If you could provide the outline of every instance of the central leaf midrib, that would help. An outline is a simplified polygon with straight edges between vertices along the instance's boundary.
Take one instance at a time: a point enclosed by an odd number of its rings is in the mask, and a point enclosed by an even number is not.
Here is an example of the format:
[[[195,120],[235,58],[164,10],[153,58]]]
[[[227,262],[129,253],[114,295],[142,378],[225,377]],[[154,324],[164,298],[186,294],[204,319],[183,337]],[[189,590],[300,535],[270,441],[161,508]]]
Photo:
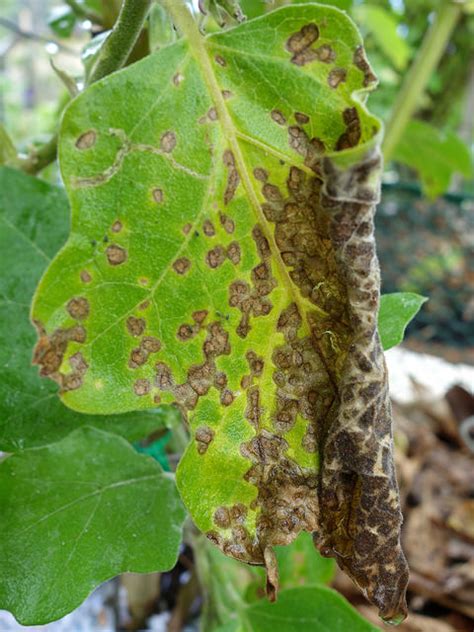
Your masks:
[[[191,53],[202,71],[202,75],[218,113],[220,124],[232,150],[242,179],[242,183],[246,191],[259,223],[261,224],[280,273],[280,277],[300,312],[307,333],[312,334],[306,315],[305,301],[296,290],[292,282],[277,245],[262,210],[255,190],[250,178],[245,160],[237,137],[239,132],[235,127],[228,111],[213,69],[204,39],[199,32],[193,18],[188,11],[188,16],[179,15],[184,8],[172,8],[171,13],[183,28],[184,33],[187,37]],[[317,306],[311,304],[311,308],[317,311]]]

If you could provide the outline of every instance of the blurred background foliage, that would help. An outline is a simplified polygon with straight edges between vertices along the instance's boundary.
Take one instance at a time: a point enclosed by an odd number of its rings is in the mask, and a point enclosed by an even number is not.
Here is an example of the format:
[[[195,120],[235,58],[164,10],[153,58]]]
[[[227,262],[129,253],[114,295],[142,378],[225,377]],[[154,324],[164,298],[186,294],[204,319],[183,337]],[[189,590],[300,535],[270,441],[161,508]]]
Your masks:
[[[407,125],[395,137],[396,141],[387,153],[384,179],[384,194],[377,218],[379,248],[385,292],[408,290],[430,296],[430,301],[408,332],[410,340],[461,349],[473,362],[474,332],[474,247],[472,227],[474,206],[473,150],[474,142],[474,0],[367,0],[321,0],[349,13],[361,29],[369,59],[379,79],[379,88],[369,97],[369,106],[384,122],[390,134],[403,103],[411,72],[436,18],[449,6],[459,6],[454,28],[449,33],[439,61],[429,75]],[[47,143],[57,129],[61,113],[71,96],[83,89],[99,49],[114,23],[122,0],[2,0],[0,29],[0,161],[15,165],[18,153],[28,154]],[[201,11],[201,27],[205,31],[231,26],[245,15],[250,19],[293,0],[189,0],[196,12]],[[130,63],[173,41],[177,36],[159,4],[154,3],[146,27],[129,58]],[[39,176],[53,182],[59,182],[58,166],[53,161]]]

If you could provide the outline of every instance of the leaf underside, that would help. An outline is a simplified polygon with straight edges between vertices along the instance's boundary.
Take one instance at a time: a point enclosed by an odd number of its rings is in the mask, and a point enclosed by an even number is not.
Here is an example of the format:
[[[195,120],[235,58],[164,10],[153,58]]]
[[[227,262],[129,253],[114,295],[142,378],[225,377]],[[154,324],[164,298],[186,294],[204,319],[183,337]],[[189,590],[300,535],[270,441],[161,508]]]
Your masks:
[[[194,521],[225,553],[247,563],[266,565],[270,590],[277,582],[272,546],[290,543],[302,529],[313,533],[320,551],[335,558],[388,619],[403,613],[407,570],[399,543],[400,513],[392,459],[391,417],[385,366],[377,331],[379,276],[373,237],[373,214],[379,188],[379,123],[363,106],[364,93],[376,84],[356,30],[345,14],[327,7],[309,4],[287,7],[235,28],[191,43],[184,39],[91,87],[71,104],[64,118],[60,146],[60,166],[73,209],[70,238],[40,284],[32,315],[41,335],[34,356],[43,373],[60,383],[64,403],[79,411],[110,414],[176,401],[188,415],[192,440],[178,467],[178,488]]]

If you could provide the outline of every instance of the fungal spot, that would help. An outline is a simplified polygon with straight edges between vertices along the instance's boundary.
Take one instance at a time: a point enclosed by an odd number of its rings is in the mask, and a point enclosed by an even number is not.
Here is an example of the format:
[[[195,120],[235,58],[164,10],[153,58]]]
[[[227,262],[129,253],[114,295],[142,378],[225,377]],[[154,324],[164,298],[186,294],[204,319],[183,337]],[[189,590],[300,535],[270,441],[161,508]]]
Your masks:
[[[286,123],[286,119],[282,112],[279,110],[277,110],[276,109],[271,111],[271,118],[278,124],[284,126]]]
[[[177,142],[175,133],[171,131],[167,131],[161,136],[160,145],[162,151],[166,153],[172,152],[175,147]]]
[[[361,136],[361,128],[359,115],[356,107],[346,108],[343,112],[343,119],[346,126],[346,130],[339,138],[336,145],[336,150],[344,150],[355,146],[359,143]]]
[[[211,237],[215,235],[216,233],[215,228],[212,222],[208,219],[204,221],[203,226],[203,231],[206,236]]]
[[[235,265],[239,265],[241,258],[241,251],[239,243],[234,241],[228,246],[227,251],[227,256],[230,261]]]
[[[309,47],[319,38],[319,30],[316,24],[311,23],[302,27],[302,29],[290,36],[286,43],[286,47],[289,52],[293,53],[291,60],[295,65],[302,66],[316,59],[317,59],[316,52]]]
[[[207,426],[202,426],[197,429],[195,434],[195,438],[197,445],[197,449],[199,454],[204,454],[207,450],[214,437],[214,431]]]
[[[342,83],[346,81],[347,75],[347,71],[343,68],[336,68],[331,70],[328,76],[328,83],[330,87],[334,89],[338,87]]]
[[[198,310],[194,312],[193,311],[192,316],[193,320],[198,324],[202,324],[208,315],[208,311],[206,310]]]
[[[225,100],[230,99],[233,95],[233,93],[229,90],[223,90],[222,93],[222,95]]]
[[[126,322],[127,329],[130,335],[138,337],[144,333],[146,327],[146,323],[145,319],[141,318],[137,318],[131,315]]]
[[[216,108],[215,107],[211,107],[208,112],[207,114],[207,118],[211,121],[217,121],[218,119],[218,113]]]
[[[85,328],[79,325],[66,329],[56,329],[49,337],[40,323],[35,321],[34,323],[38,330],[40,336],[34,351],[33,360],[33,364],[40,365],[40,375],[49,377],[53,379],[61,386],[62,390],[73,390],[82,386],[82,379],[88,367],[81,353],[79,352],[70,357],[70,364],[73,372],[67,375],[62,375],[58,372],[63,360],[69,341],[84,343],[86,339],[86,333]]]
[[[259,427],[260,418],[263,411],[260,405],[260,392],[258,387],[254,386],[247,390],[247,406],[245,412],[245,416],[248,421],[255,427]]]
[[[184,235],[188,235],[192,228],[192,224],[191,223],[187,223],[183,226],[182,231]]]
[[[153,398],[153,402],[158,405],[161,403],[161,396],[159,394],[155,394]]]
[[[206,262],[208,266],[214,269],[218,267],[223,264],[226,258],[226,251],[224,247],[220,245],[218,245],[209,251],[206,255]]]
[[[306,156],[308,148],[309,143],[309,139],[305,131],[297,126],[290,126],[288,129],[289,140],[289,144],[291,148],[298,152],[301,156]]]
[[[233,233],[235,229],[235,224],[233,220],[229,217],[226,215],[220,212],[219,216],[221,224],[226,232],[229,234]]]
[[[223,67],[227,66],[227,63],[225,59],[220,55],[216,55],[215,58],[216,63]]]
[[[71,317],[77,320],[82,320],[86,319],[89,314],[89,304],[88,300],[84,297],[75,297],[70,300],[67,305],[67,310]]]
[[[157,203],[162,203],[164,199],[164,197],[163,190],[159,188],[154,188],[152,191],[152,196],[153,200]]]
[[[80,278],[83,283],[89,283],[92,281],[92,277],[88,271],[84,270],[83,269],[80,273]]]
[[[139,379],[134,382],[133,389],[136,395],[138,396],[142,396],[146,395],[150,392],[151,388],[150,380],[146,379]]]
[[[136,369],[141,366],[145,364],[148,358],[148,352],[141,347],[137,347],[132,350],[130,354],[128,365],[130,369]]]
[[[246,353],[246,358],[249,365],[252,376],[259,377],[263,374],[264,364],[263,358],[257,355],[254,351],[251,350]]]
[[[303,113],[299,112],[295,112],[294,116],[296,121],[300,124],[305,124],[309,123],[310,119],[311,118],[307,115]]]
[[[195,333],[192,327],[188,324],[182,324],[179,328],[177,334],[178,339],[182,340],[180,341],[185,341],[191,339],[194,335]]]
[[[170,390],[173,386],[173,381],[171,376],[171,372],[169,368],[166,364],[160,362],[155,365],[155,370],[156,374],[155,383],[157,387],[161,390]]]
[[[184,76],[180,73],[179,72],[174,75],[172,80],[174,85],[177,87],[181,84],[184,79]]]
[[[108,246],[106,250],[106,254],[108,261],[110,265],[115,266],[123,264],[127,259],[127,251],[120,246],[113,244]]]
[[[362,45],[360,45],[355,49],[353,60],[356,67],[364,73],[364,86],[367,87],[378,80],[372,71],[370,66],[366,58],[364,49]]]
[[[151,336],[147,336],[143,338],[141,345],[142,349],[150,353],[155,353],[159,351],[161,347],[161,342],[155,337]]]
[[[96,142],[96,138],[97,136],[95,130],[89,130],[84,133],[78,138],[76,142],[76,146],[79,150],[83,150],[91,148]]]
[[[226,374],[222,372],[217,372],[214,379],[214,386],[219,390],[220,390],[224,389],[227,385],[228,380]]]
[[[139,277],[138,282],[140,285],[144,286],[148,286],[149,282],[150,282],[149,278],[145,277]]]
[[[254,176],[258,181],[265,182],[268,178],[268,173],[265,169],[258,167],[254,169]]]
[[[117,233],[121,232],[121,231],[123,227],[122,223],[120,220],[116,220],[112,225],[111,230],[113,231],[111,232]]]
[[[231,405],[234,400],[234,397],[233,392],[227,389],[222,392],[220,399],[221,404],[226,407]]]
[[[314,51],[315,55],[315,59],[321,62],[326,63],[333,63],[336,58],[336,54],[334,50],[329,45],[325,44],[318,48]]]
[[[150,301],[143,301],[143,302],[139,304],[138,309],[141,311],[143,311],[147,309],[150,305]]]
[[[177,274],[183,275],[187,273],[191,266],[191,262],[188,258],[184,257],[182,257],[178,259],[173,263],[173,268]]]
[[[235,163],[235,159],[233,154],[230,150],[226,150],[223,155],[223,161],[228,170],[228,175],[226,189],[224,195],[224,204],[227,205],[233,198],[240,181],[240,176],[236,168]]]
[[[231,518],[229,510],[227,507],[222,506],[215,511],[213,519],[215,523],[218,527],[222,529],[226,529],[230,528],[231,524]]]

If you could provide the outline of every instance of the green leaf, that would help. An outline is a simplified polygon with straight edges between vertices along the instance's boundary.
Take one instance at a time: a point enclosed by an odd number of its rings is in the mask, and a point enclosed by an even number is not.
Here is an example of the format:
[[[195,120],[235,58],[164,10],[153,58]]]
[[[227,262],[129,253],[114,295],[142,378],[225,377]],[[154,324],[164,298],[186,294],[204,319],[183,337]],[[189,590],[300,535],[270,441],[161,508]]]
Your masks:
[[[28,450],[5,459],[0,465],[0,566],[0,608],[9,610],[24,625],[45,623],[60,618],[77,607],[96,586],[122,572],[149,572],[169,570],[176,563],[185,513],[179,499],[173,479],[153,460],[138,454],[124,439],[92,428],[85,427],[75,431],[60,442],[47,447]]]
[[[280,586],[283,588],[294,588],[302,585],[315,584],[329,584],[334,577],[336,568],[335,560],[329,558],[325,558],[318,553],[315,549],[312,537],[309,533],[302,532],[293,543],[285,547],[275,547],[275,552],[278,562]]]
[[[428,299],[415,293],[409,292],[394,293],[382,295],[381,298],[378,320],[379,333],[383,349],[387,350],[399,344],[403,341],[406,327],[419,311],[421,307]]]
[[[314,632],[375,632],[381,630],[364,619],[359,614],[341,595],[331,589],[319,586],[315,587],[306,587],[288,589],[281,592],[277,602],[273,604],[263,601],[252,605],[242,612],[243,628],[246,632],[294,632],[310,630]]]
[[[1,123],[0,125],[0,165],[8,165],[15,166],[18,162],[18,158],[16,149],[13,142],[5,128]]]
[[[31,350],[35,340],[35,332],[29,320],[29,305],[35,287],[48,263],[65,241],[68,233],[68,202],[63,190],[11,168],[0,167],[0,250],[3,264],[0,270],[0,449],[9,452],[53,442],[65,436],[72,430],[82,425],[92,425],[118,433],[132,441],[147,435],[158,428],[177,423],[177,411],[162,409],[102,417],[78,414],[62,404],[56,395],[58,389],[52,382],[41,379],[31,363]]]
[[[392,462],[387,379],[377,332],[379,277],[373,237],[373,213],[380,186],[380,122],[369,114],[363,102],[376,80],[366,59],[359,34],[347,15],[333,8],[310,4],[288,6],[233,29],[203,38],[182,2],[164,2],[184,37],[133,66],[91,86],[70,104],[63,118],[59,151],[62,174],[73,209],[69,240],[38,286],[33,312],[40,336],[34,361],[60,385],[62,400],[71,408],[90,414],[113,414],[176,401],[188,413],[192,440],[176,472],[179,490],[197,526],[230,557],[267,567],[270,592],[276,580],[272,547],[292,542],[300,531],[318,531],[321,552],[334,555],[387,617],[403,611],[406,565],[398,543],[400,516]]]
[[[411,50],[406,40],[398,34],[398,20],[386,9],[380,6],[360,5],[354,11],[356,22],[363,24],[368,32],[372,34],[378,46],[385,56],[390,60],[397,70],[405,70],[411,54]]]
[[[52,9],[50,16],[48,19],[48,24],[52,31],[60,38],[67,38],[71,36],[76,22],[76,16],[73,10],[68,6],[60,6]]]
[[[444,193],[449,187],[453,175],[457,172],[468,178],[472,175],[472,162],[469,149],[466,145],[458,136],[451,132],[446,133],[425,122],[413,120],[407,126],[394,152],[394,159],[411,167],[417,171],[422,183],[424,191],[429,197],[434,198]]]

